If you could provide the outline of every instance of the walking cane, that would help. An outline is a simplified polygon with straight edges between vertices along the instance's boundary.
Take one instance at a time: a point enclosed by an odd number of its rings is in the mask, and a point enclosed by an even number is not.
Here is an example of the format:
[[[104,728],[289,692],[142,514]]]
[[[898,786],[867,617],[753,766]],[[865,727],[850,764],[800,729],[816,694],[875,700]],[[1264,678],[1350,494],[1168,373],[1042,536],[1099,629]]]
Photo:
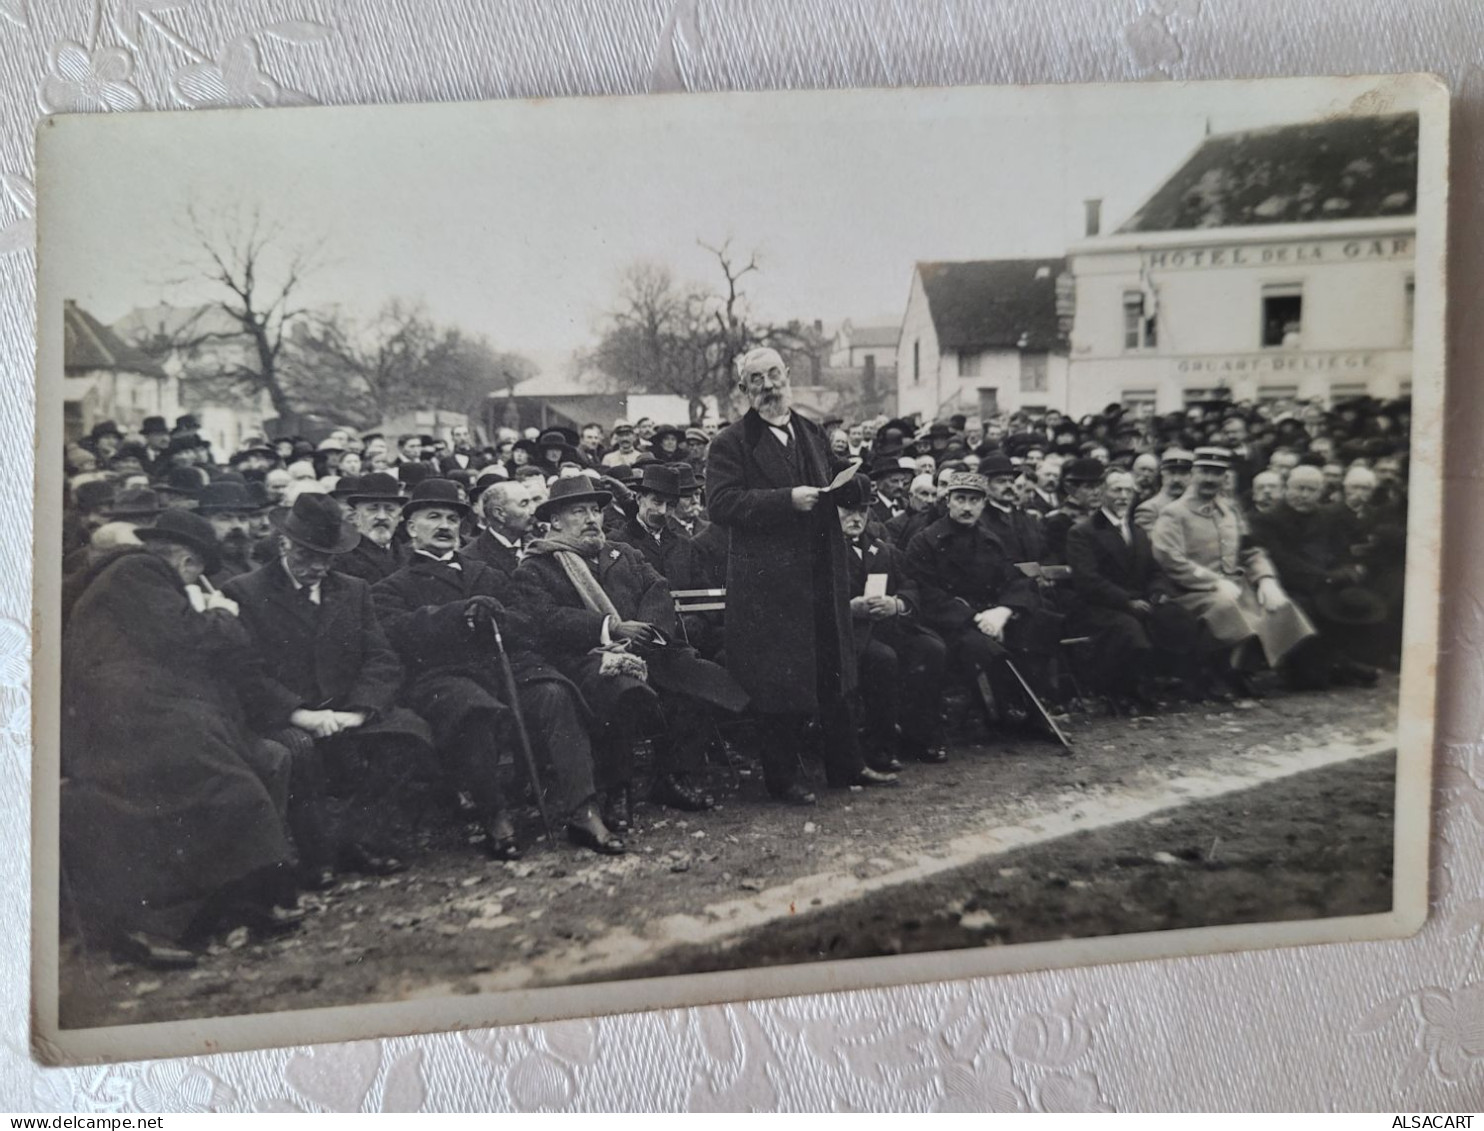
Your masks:
[[[556,838],[554,827],[547,808],[541,781],[525,722],[520,707],[514,674],[497,619],[491,614],[489,621],[492,629],[509,704],[515,719],[521,750],[536,797],[537,804],[549,841],[555,844]]]

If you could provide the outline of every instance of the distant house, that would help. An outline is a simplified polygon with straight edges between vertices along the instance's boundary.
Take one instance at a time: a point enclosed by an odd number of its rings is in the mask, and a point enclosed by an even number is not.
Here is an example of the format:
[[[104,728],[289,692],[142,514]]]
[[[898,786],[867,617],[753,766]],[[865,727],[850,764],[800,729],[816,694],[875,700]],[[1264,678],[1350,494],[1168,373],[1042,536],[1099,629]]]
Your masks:
[[[134,309],[112,325],[119,338],[150,347],[150,353],[161,357],[160,367],[179,383],[179,411],[193,413],[201,424],[200,434],[210,442],[220,458],[237,449],[245,436],[264,433],[275,414],[266,390],[245,397],[224,393],[221,381],[211,379],[242,366],[254,364],[250,344],[235,320],[215,306],[181,307],[163,304],[152,307]],[[183,341],[195,344],[170,346]]]
[[[839,369],[864,368],[870,363],[878,370],[895,367],[897,363],[897,349],[901,331],[900,325],[855,326],[848,319],[839,329],[833,338],[828,362],[831,367]]]
[[[1280,402],[1318,397],[1330,402],[1362,394],[1389,398],[1410,392],[1418,127],[1416,113],[1332,119],[1208,137],[1116,232],[1079,241],[1069,251],[1075,294],[1068,409],[1077,415],[1098,411],[1111,401],[1168,413],[1221,392],[1235,399]]]
[[[133,347],[70,299],[64,303],[64,435],[68,443],[88,434],[97,423],[110,419],[126,430],[137,429],[148,415],[172,416],[178,409],[177,382],[145,354]]]
[[[916,264],[897,346],[897,414],[931,420],[959,413],[983,417],[1022,410],[1039,413],[1051,408],[1066,409],[1067,341],[1058,313],[1058,280],[1067,270],[1065,258],[925,262]]]

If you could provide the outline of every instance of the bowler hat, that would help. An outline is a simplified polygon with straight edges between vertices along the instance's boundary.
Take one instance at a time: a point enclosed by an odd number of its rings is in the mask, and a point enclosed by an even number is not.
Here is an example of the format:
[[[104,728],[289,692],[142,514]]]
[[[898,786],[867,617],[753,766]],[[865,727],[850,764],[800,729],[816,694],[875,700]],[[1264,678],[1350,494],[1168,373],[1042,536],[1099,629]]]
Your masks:
[[[135,535],[143,542],[165,542],[184,546],[194,551],[201,557],[205,571],[210,574],[220,567],[219,551],[213,529],[207,520],[188,510],[176,508],[164,510],[152,526],[138,528]]]
[[[174,431],[180,433],[194,433],[200,430],[200,424],[198,418],[193,414],[184,414],[177,416]]]
[[[93,479],[77,484],[74,489],[78,509],[84,511],[106,510],[114,496],[114,483],[108,479]]]
[[[610,492],[593,488],[591,479],[583,474],[556,481],[551,487],[549,497],[536,508],[535,519],[546,522],[558,509],[581,502],[596,502],[605,507],[612,502],[613,497]]]
[[[657,462],[652,462],[644,465],[638,482],[633,485],[636,490],[663,496],[673,499],[678,499],[681,493],[681,474],[676,466]]]
[[[1062,472],[1062,481],[1067,482],[1076,482],[1085,483],[1101,481],[1105,470],[1104,464],[1099,460],[1085,457],[1068,461]]]
[[[978,473],[987,480],[1000,476],[1008,475],[1013,476],[1018,474],[1018,470],[1008,456],[996,451],[982,458],[977,469]]]
[[[1369,589],[1358,586],[1347,586],[1342,588],[1330,588],[1321,590],[1315,601],[1318,613],[1327,621],[1345,625],[1376,625],[1385,620],[1388,614],[1385,601]]]
[[[569,428],[553,426],[545,429],[538,437],[537,444],[541,447],[564,445],[575,447],[579,441],[578,433]]]
[[[832,494],[837,509],[863,509],[871,505],[875,500],[876,496],[871,479],[865,473],[857,473],[853,478]]]
[[[424,481],[436,477],[434,469],[428,464],[421,461],[402,462],[397,465],[397,476],[402,483],[410,489],[414,489]]]
[[[90,435],[95,440],[105,435],[111,435],[117,437],[121,437],[122,433],[118,425],[112,420],[104,420],[95,425],[91,431]]]
[[[298,496],[291,508],[277,508],[269,516],[270,523],[276,531],[298,544],[316,552],[330,554],[344,553],[354,548],[359,540],[359,534],[353,524],[346,520],[338,501],[326,494],[306,493]]]
[[[358,475],[351,474],[339,476],[329,493],[331,497],[340,500],[344,500],[361,489],[363,478]]]
[[[147,416],[143,421],[140,428],[141,434],[146,435],[169,432],[169,428],[163,416]]]
[[[402,497],[397,477],[387,472],[374,472],[360,478],[357,489],[348,494],[347,501],[352,506],[365,502],[387,501],[402,502]]]
[[[430,477],[422,480],[416,486],[402,508],[402,516],[407,519],[418,510],[430,507],[451,507],[466,515],[471,509],[465,500],[458,484],[446,478]]]
[[[160,514],[161,509],[157,492],[147,487],[135,487],[120,491],[105,508],[105,512],[110,518],[125,519],[143,519]]]
[[[901,463],[901,457],[882,455],[873,460],[868,469],[868,473],[875,483],[886,477],[895,474],[913,474],[916,469],[903,467]]]
[[[244,483],[226,479],[221,479],[209,483],[201,489],[197,497],[197,510],[202,514],[234,512],[246,512],[255,509],[255,505],[246,490]]]

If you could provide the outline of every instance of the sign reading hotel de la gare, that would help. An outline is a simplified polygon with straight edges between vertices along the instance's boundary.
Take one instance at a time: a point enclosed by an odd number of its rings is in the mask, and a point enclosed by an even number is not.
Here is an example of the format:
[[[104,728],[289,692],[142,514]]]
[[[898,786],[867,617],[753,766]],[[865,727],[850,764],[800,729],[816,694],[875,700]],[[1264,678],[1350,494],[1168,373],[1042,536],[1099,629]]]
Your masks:
[[[1361,238],[1338,240],[1253,244],[1148,250],[1143,253],[1143,262],[1147,269],[1189,269],[1324,264],[1411,258],[1413,254],[1412,236],[1388,236],[1381,238]]]

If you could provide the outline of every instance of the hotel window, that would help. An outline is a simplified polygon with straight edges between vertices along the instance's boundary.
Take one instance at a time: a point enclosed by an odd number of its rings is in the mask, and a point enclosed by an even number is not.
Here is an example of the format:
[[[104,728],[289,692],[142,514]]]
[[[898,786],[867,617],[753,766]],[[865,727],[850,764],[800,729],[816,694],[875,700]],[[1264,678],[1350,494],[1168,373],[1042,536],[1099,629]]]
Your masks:
[[[959,358],[959,376],[978,378],[981,374],[983,353],[960,353]]]
[[[1124,349],[1139,349],[1152,348],[1157,345],[1156,320],[1155,315],[1145,316],[1145,295],[1141,290],[1124,291],[1123,301]]]
[[[1121,403],[1126,410],[1130,410],[1145,407],[1152,411],[1157,407],[1157,390],[1150,388],[1124,390],[1121,396]]]
[[[1330,387],[1330,399],[1331,405],[1338,405],[1346,401],[1367,396],[1369,392],[1368,384],[1362,383],[1337,383]]]
[[[1271,404],[1277,402],[1293,400],[1298,397],[1299,389],[1298,385],[1262,385],[1257,389],[1257,399],[1259,403]]]
[[[1182,393],[1184,406],[1188,408],[1216,398],[1214,388],[1185,388]]]
[[[1409,276],[1405,281],[1404,294],[1404,344],[1411,346],[1413,342],[1415,294],[1415,279]]]
[[[1020,388],[1022,392],[1045,392],[1048,386],[1048,362],[1047,355],[1043,353],[1020,353]]]
[[[1264,348],[1297,347],[1301,341],[1303,299],[1301,285],[1297,284],[1266,285],[1262,289],[1262,312],[1261,343]]]

